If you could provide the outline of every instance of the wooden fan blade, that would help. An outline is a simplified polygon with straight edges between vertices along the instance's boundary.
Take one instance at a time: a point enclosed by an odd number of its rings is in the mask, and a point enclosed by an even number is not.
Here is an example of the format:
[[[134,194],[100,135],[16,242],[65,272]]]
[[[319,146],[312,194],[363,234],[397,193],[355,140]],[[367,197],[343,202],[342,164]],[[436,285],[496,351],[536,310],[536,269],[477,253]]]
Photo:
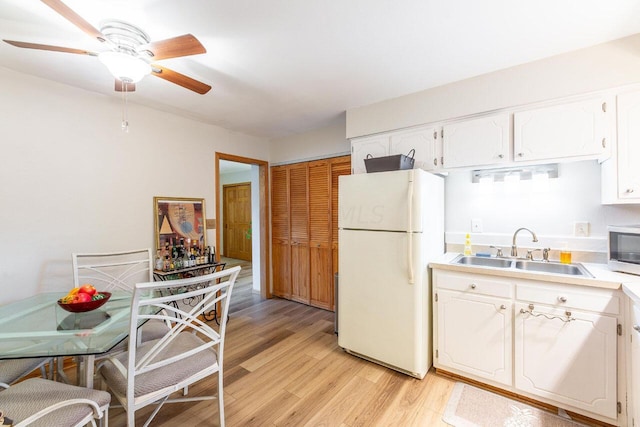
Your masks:
[[[125,88],[125,84],[126,86],[126,92],[131,92],[135,91],[135,84],[133,83],[125,83],[118,79],[115,79],[115,91],[119,92],[123,92]]]
[[[14,46],[21,48],[37,49],[42,50],[62,52],[68,53],[89,55],[93,56],[97,56],[97,53],[89,51],[78,49],[56,46],[40,44],[24,42],[3,39],[3,41]]]
[[[40,0],[50,7],[73,24],[89,35],[98,39],[99,41],[104,42],[105,38],[101,32],[90,24],[83,18],[66,5],[61,0]]]
[[[202,44],[192,34],[185,34],[185,35],[163,40],[153,42],[139,47],[137,52],[149,52],[152,56],[153,60],[157,60],[206,53],[206,50]]]
[[[211,88],[211,86],[174,71],[156,64],[151,64],[153,75],[198,93],[203,94],[207,93]]]

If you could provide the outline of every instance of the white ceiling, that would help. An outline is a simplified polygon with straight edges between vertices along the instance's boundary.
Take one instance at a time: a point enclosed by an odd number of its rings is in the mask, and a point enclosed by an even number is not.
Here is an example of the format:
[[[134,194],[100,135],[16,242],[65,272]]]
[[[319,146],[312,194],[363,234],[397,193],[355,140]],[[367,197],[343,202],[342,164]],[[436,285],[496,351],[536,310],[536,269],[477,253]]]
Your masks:
[[[162,65],[214,86],[208,94],[200,95],[158,78],[148,76],[138,84],[129,101],[190,117],[240,132],[263,137],[278,137],[314,129],[332,122],[346,110],[519,64],[612,40],[640,32],[640,0],[627,0],[252,0],[62,0],[97,29],[102,20],[112,18],[128,21],[142,28],[154,41],[189,33],[197,37],[207,49],[207,54],[158,61]],[[0,42],[0,66],[111,96],[121,96],[113,91],[113,79],[96,57],[18,48]],[[38,0],[1,0],[0,5],[0,38],[100,51],[105,48]]]

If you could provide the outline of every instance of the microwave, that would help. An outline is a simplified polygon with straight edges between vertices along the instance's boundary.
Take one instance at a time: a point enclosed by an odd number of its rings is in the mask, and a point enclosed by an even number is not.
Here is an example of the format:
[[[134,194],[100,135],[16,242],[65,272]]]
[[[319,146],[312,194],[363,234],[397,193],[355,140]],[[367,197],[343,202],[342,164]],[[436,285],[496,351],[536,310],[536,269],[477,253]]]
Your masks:
[[[640,275],[640,223],[639,225],[617,226],[608,226],[608,265],[611,270]]]

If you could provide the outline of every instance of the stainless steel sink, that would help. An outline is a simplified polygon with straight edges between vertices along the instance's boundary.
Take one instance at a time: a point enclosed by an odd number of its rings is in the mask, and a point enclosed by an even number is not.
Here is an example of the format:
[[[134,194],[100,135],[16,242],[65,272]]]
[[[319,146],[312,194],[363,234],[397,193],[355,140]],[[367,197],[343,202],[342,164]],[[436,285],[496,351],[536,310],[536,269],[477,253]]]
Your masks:
[[[506,259],[471,256],[459,256],[453,260],[454,263],[466,265],[480,266],[502,268],[510,268],[513,261]]]
[[[575,276],[588,277],[593,277],[583,265],[579,264],[564,264],[551,262],[547,262],[527,260],[519,260],[512,258],[492,258],[484,257],[459,255],[450,262],[454,264],[483,267],[489,267],[505,269],[515,269],[525,271]]]
[[[522,270],[540,272],[588,277],[594,277],[580,264],[565,264],[545,262],[527,261],[516,261],[515,268]]]

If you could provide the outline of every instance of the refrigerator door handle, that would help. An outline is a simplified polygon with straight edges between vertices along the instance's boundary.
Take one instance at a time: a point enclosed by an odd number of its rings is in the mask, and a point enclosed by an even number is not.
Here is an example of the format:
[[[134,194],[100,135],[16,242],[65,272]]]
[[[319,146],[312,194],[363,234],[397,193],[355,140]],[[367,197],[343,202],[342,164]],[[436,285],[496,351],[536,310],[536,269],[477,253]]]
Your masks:
[[[413,246],[412,241],[413,237],[412,228],[412,212],[413,204],[414,182],[414,174],[413,169],[410,174],[408,189],[408,220],[407,233],[408,251],[407,249],[408,257],[408,276],[409,284],[414,284],[415,281],[414,278],[413,259],[412,254]]]

